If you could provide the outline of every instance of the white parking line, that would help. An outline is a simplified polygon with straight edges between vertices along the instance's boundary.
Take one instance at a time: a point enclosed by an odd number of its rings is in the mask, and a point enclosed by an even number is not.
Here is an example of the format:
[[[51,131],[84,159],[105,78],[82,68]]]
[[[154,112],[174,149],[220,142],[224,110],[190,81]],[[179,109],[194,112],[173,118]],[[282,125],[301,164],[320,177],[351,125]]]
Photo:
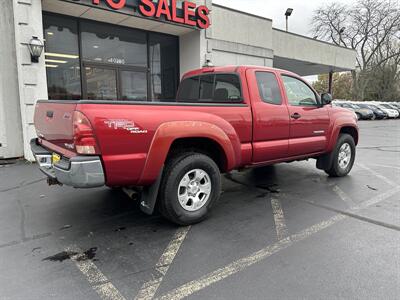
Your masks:
[[[399,193],[400,193],[400,186],[397,186],[397,187],[386,192],[380,195],[378,195],[366,201],[361,204],[360,205],[359,209],[363,209],[377,204]]]
[[[360,167],[369,172],[378,178],[390,185],[396,187],[400,185],[396,183],[384,176],[374,170],[373,170],[362,164],[356,164]]]
[[[335,185],[333,185],[332,190],[338,195],[340,199],[346,203],[349,207],[351,209],[357,209],[358,207],[358,205],[354,202],[352,198],[345,193],[339,186]]]
[[[126,300],[115,287],[101,271],[97,267],[93,262],[86,257],[86,254],[83,253],[82,250],[76,247],[71,247],[66,250],[69,252],[71,251],[79,253],[79,254],[72,256],[71,259],[86,278],[98,295],[104,300]]]
[[[156,270],[158,273],[153,279],[143,284],[138,294],[135,298],[137,300],[149,300],[153,298],[157,291],[165,275],[167,274],[168,270],[187,235],[191,227],[190,226],[184,227],[178,229],[175,234],[171,241],[164,251],[156,265]]]
[[[290,236],[258,251],[249,256],[240,259],[231,263],[226,266],[205,275],[196,280],[194,280],[174,289],[159,298],[163,300],[170,299],[176,300],[185,298],[213,284],[239,272],[263,260],[280,251],[293,245],[298,242],[303,240],[322,230],[327,228],[349,217],[345,215],[339,214],[327,220],[312,226],[296,234]],[[375,197],[362,204],[359,209],[365,208],[374,205],[391,197],[400,191],[400,187],[399,186],[381,195]]]
[[[400,167],[398,166],[385,165],[381,164],[368,163],[369,166],[375,166],[379,167],[388,168],[400,170]]]
[[[281,240],[285,238],[289,235],[288,230],[286,224],[285,218],[280,200],[275,198],[271,198],[271,203],[274,219],[276,232],[277,234],[278,240]]]
[[[312,226],[304,230],[297,234],[292,235],[260,250],[248,256],[235,261],[224,267],[216,270],[196,280],[187,283],[179,287],[160,297],[161,300],[172,299],[176,300],[178,299],[182,299],[211,285],[239,272],[247,268],[294,244],[295,243],[305,239],[314,234],[348,217],[341,215],[336,215],[330,219]]]

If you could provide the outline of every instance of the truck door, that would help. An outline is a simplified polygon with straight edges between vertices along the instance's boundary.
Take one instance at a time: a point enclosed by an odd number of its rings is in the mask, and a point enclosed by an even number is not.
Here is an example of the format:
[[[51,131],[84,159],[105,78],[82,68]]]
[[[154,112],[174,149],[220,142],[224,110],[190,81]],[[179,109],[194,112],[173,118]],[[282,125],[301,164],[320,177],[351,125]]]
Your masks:
[[[275,73],[263,70],[252,69],[247,71],[247,76],[250,87],[250,92],[252,100],[253,124],[253,163],[259,163],[277,160],[287,157],[288,153],[289,139],[289,113],[282,94],[282,88]]]
[[[290,118],[290,129],[289,152],[289,156],[297,156],[310,154],[324,151],[327,145],[327,137],[330,121],[328,109],[320,106],[319,99],[313,90],[303,81],[298,78],[282,74],[282,80],[285,90]]]

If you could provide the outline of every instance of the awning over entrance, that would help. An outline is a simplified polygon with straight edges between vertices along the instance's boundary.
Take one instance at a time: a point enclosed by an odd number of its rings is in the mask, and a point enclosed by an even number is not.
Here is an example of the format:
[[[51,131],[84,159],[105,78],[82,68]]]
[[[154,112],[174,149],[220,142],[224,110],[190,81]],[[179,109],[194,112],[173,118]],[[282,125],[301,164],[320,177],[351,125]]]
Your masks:
[[[356,51],[344,47],[340,47],[332,44],[276,29],[273,29],[273,47],[274,53],[273,66],[277,68],[288,70],[296,73],[302,76],[326,74],[332,71],[337,72],[350,71],[355,69],[356,55]]]

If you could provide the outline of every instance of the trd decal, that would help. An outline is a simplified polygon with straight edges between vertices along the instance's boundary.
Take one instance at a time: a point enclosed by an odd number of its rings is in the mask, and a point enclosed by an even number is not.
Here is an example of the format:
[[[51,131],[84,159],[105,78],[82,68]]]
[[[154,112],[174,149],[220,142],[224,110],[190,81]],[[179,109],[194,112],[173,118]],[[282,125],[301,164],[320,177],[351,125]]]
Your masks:
[[[119,120],[107,120],[103,122],[111,129],[117,130],[122,129],[128,131],[133,134],[144,134],[148,133],[148,130],[138,127],[134,122],[127,120],[121,119],[117,119]]]

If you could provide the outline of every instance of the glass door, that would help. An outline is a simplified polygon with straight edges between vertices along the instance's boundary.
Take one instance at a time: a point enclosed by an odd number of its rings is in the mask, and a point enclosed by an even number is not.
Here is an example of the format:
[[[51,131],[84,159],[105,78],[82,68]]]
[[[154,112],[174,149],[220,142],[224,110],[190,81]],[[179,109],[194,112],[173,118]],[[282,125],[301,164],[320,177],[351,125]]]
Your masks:
[[[148,101],[148,72],[146,68],[141,68],[122,66],[105,65],[101,64],[84,63],[84,81],[83,85],[84,89],[84,99],[93,100],[110,100],[143,101]]]
[[[148,101],[148,76],[146,71],[142,70],[137,70],[121,69],[119,73],[120,83],[120,100],[137,101]]]
[[[118,96],[117,69],[115,68],[101,66],[89,65],[84,65],[84,99],[93,100],[117,100]]]

